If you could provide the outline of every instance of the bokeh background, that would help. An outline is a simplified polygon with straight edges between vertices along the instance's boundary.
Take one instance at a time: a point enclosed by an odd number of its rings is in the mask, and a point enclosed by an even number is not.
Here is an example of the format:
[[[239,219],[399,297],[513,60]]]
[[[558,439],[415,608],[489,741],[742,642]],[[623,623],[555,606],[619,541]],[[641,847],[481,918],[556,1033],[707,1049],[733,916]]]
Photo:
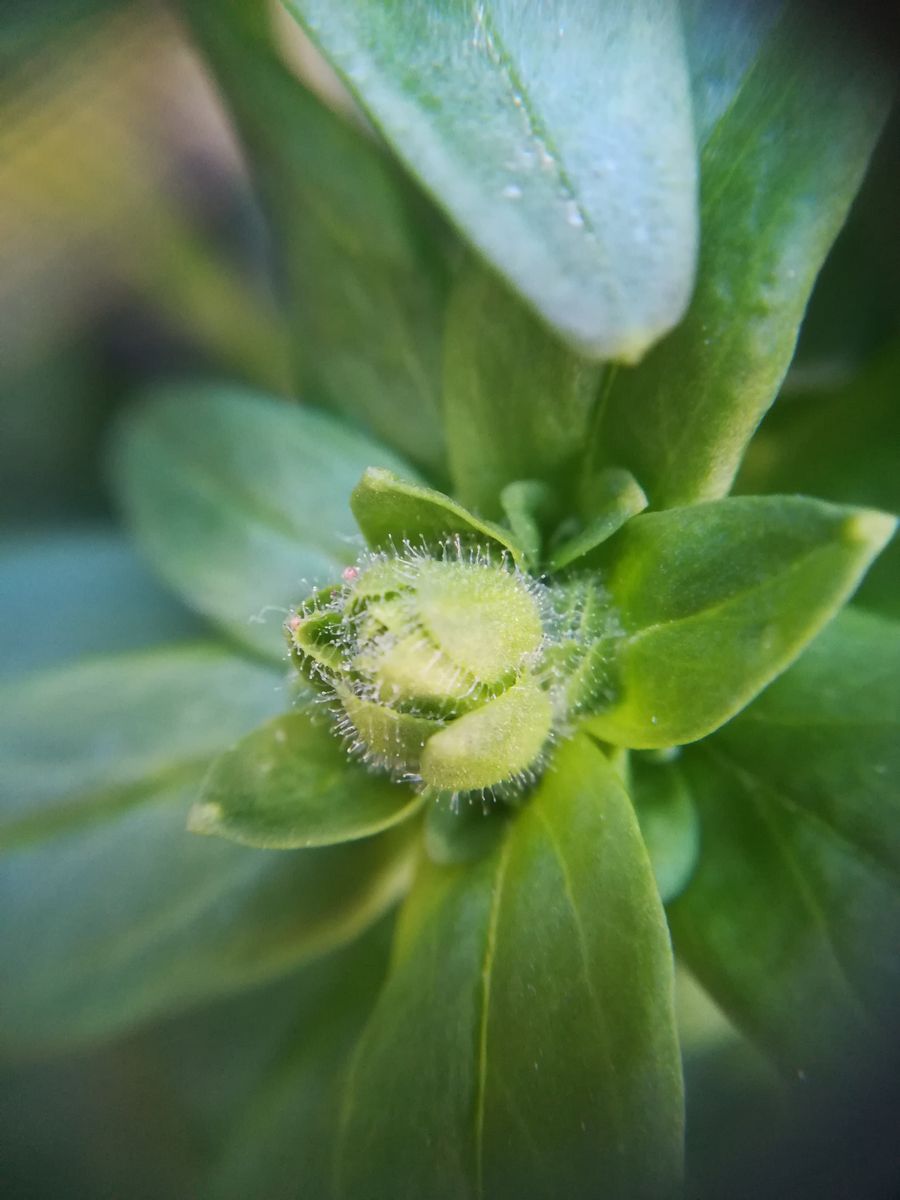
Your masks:
[[[279,258],[227,115],[174,13],[153,0],[1,0],[0,5],[0,671],[8,676],[91,652],[153,644],[201,628],[139,562],[117,524],[104,479],[104,445],[118,409],[152,380],[195,373],[239,380],[288,395],[292,346],[282,312]],[[202,1196],[204,1173],[220,1149],[243,1095],[262,1077],[285,1030],[298,1020],[288,980],[266,992],[267,1037],[242,1038],[259,998],[252,994],[138,1033],[100,1050],[7,1067],[0,1077],[0,1193],[9,1200],[37,1197],[178,1200]],[[767,1071],[686,984],[683,1008],[698,1094],[713,1096],[691,1127],[699,1148],[695,1195],[720,1196],[741,1161],[743,1195],[889,1197],[896,1183],[896,1080],[868,1075],[856,1102],[857,1122],[817,1112],[799,1127],[774,1117]],[[866,184],[816,289],[794,367],[744,471],[746,487],[775,450],[775,434],[797,406],[826,405],[850,392],[863,369],[900,333],[900,241],[897,237],[898,125],[896,118],[886,131]],[[285,63],[352,120],[359,119],[337,81],[273,2],[271,17]],[[741,1062],[741,1086],[722,1083],[735,1061]]]

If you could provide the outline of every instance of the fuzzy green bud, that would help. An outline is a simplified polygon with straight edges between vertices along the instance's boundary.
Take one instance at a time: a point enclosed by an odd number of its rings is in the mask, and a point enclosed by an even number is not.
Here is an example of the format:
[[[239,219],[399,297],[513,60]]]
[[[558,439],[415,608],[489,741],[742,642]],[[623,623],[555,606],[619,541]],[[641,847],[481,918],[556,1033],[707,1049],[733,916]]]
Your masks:
[[[344,572],[344,584],[319,593],[286,622],[292,654],[305,675],[331,697],[339,730],[364,761],[443,794],[509,794],[536,778],[554,734],[572,707],[560,666],[570,675],[573,668],[559,614],[568,611],[547,588],[519,570],[505,558],[451,544],[433,554],[407,549],[403,554],[374,554]]]

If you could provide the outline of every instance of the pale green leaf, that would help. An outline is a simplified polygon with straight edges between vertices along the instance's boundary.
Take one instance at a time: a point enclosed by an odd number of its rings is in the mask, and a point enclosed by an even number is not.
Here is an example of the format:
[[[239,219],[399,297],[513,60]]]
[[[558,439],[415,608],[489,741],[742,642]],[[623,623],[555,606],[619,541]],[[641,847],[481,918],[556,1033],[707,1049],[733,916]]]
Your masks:
[[[289,0],[288,5],[344,78],[397,153],[480,252],[567,341],[593,357],[635,360],[684,310],[692,283],[696,242],[696,167],[688,80],[677,5],[671,0],[635,0],[595,6],[569,0],[550,6],[503,0],[464,5],[451,0],[404,0],[390,5],[334,0]]]

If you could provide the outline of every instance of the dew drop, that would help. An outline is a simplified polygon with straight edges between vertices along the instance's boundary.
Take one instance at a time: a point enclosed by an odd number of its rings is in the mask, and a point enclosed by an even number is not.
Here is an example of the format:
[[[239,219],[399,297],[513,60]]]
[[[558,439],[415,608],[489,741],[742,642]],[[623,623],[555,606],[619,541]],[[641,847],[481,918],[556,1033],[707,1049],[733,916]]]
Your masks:
[[[584,218],[576,201],[574,200],[568,200],[566,206],[566,218],[567,222],[571,227],[576,228],[584,227]]]
[[[517,184],[509,184],[503,188],[502,193],[503,197],[510,200],[516,200],[521,198],[522,194],[522,190]]]

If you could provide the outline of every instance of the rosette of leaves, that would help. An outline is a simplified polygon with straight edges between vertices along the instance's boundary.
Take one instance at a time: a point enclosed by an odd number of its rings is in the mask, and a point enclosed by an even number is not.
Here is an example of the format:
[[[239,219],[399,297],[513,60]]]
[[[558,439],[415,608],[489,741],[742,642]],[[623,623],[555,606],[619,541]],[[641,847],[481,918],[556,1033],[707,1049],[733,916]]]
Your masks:
[[[183,3],[184,15],[224,89],[269,209],[296,341],[299,405],[228,383],[173,384],[143,399],[116,432],[112,476],[135,539],[168,584],[219,633],[211,640],[73,663],[9,685],[3,708],[1,1036],[14,1049],[80,1044],[283,975],[303,1020],[203,1184],[212,1195],[473,1198],[668,1196],[682,1170],[683,1084],[673,993],[673,950],[735,1024],[788,1072],[824,1077],[874,1045],[897,995],[900,844],[896,772],[900,644],[882,580],[843,610],[894,530],[895,472],[865,486],[834,430],[863,396],[857,455],[881,441],[898,359],[890,347],[825,419],[802,404],[763,432],[746,470],[760,495],[728,495],[755,428],[780,389],[815,278],[859,186],[887,104],[877,69],[849,38],[814,39],[793,5],[371,5],[295,0],[289,6],[344,78],[380,136],[337,117],[294,79],[275,54],[261,7]],[[145,629],[158,602],[143,583],[130,610],[98,602],[95,620]],[[240,1009],[252,1033],[266,1026],[268,991]],[[65,632],[72,617],[62,594],[42,619]],[[483,715],[527,697],[499,722]]]

